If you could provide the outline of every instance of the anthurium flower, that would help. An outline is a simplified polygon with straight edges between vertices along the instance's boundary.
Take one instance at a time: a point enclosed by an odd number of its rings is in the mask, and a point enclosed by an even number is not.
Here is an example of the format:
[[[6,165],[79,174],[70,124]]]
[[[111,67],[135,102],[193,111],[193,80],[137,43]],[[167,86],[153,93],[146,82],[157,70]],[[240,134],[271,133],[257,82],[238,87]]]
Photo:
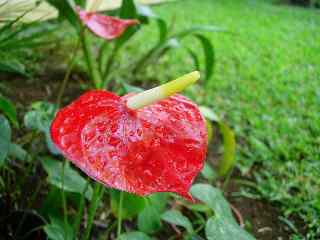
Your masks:
[[[99,14],[95,12],[89,12],[82,10],[78,7],[77,6],[77,11],[80,19],[83,23],[85,25],[94,33],[98,36],[105,39],[110,40],[117,38],[130,26],[138,24],[139,22],[138,20],[130,19],[122,19],[114,17]]]
[[[144,196],[156,192],[175,192],[188,199],[193,199],[188,191],[195,177],[203,167],[207,145],[207,135],[205,122],[197,106],[184,96],[177,94],[152,104],[137,109],[141,97],[170,94],[173,84],[167,89],[151,89],[145,94],[131,94],[121,97],[111,92],[101,90],[89,91],[73,102],[58,112],[51,126],[51,133],[52,139],[56,146],[66,158],[70,160],[92,178],[110,187]],[[149,104],[147,99],[141,105]]]

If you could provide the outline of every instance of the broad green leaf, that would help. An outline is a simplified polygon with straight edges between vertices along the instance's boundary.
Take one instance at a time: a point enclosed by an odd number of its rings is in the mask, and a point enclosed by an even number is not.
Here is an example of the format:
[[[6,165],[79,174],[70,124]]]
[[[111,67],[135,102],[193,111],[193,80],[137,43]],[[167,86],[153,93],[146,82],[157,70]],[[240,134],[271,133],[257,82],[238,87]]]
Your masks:
[[[56,110],[56,106],[52,104],[45,102],[37,102],[32,104],[32,110],[26,113],[24,117],[24,123],[27,128],[40,131],[41,132],[45,135],[47,146],[49,150],[52,154],[59,154],[59,152],[56,148],[52,142],[52,141],[50,133],[50,126],[53,119],[55,115]]]
[[[9,149],[9,153],[8,153],[10,157],[13,157],[21,161],[26,161],[30,160],[30,156],[27,152],[27,151],[23,149],[20,145],[13,143],[11,143]]]
[[[209,38],[199,34],[195,34],[195,36],[200,42],[203,48],[205,59],[205,78],[207,82],[210,78],[213,72],[215,61],[215,55],[214,48]]]
[[[189,219],[183,215],[179,211],[175,210],[171,210],[167,211],[161,215],[161,219],[165,221],[175,225],[180,226],[186,229],[189,234],[193,233],[194,231],[193,227]]]
[[[204,166],[201,172],[201,173],[204,177],[210,181],[214,180],[217,176],[217,175],[213,169],[210,165],[209,163],[205,162]]]
[[[139,214],[138,219],[138,226],[139,230],[148,233],[153,233],[159,230],[162,226],[160,217],[163,211],[165,210],[169,195],[168,193],[155,193],[147,197],[147,205],[141,213]]]
[[[199,109],[201,113],[205,118],[211,120],[209,121],[218,122],[220,121],[220,119],[216,114],[214,111],[209,108],[205,106],[200,106]]]
[[[132,232],[123,234],[117,239],[120,240],[152,240],[152,238],[151,238],[147,235],[141,232],[139,232],[135,231],[137,232]]]
[[[19,125],[18,123],[16,109],[13,103],[4,97],[0,95],[0,111],[1,111],[5,114],[15,127],[18,127]]]
[[[0,115],[0,165],[1,167],[4,163],[7,156],[9,152],[11,141],[11,128],[9,123],[7,119],[2,115]]]
[[[66,19],[79,33],[80,31],[80,23],[77,15],[69,1],[65,0],[47,0],[47,2],[56,8],[59,12],[59,17],[63,19]]]
[[[78,193],[82,194],[84,191],[86,187],[86,182],[87,180],[82,177],[78,172],[71,168],[70,164],[68,162],[65,164],[64,172],[63,171],[63,162],[55,160],[51,158],[47,157],[41,161],[43,166],[46,171],[48,175],[48,182],[53,185],[57,187],[66,191]],[[85,195],[88,200],[91,200],[93,191],[91,186],[89,185],[88,187]],[[64,177],[62,176],[63,172],[64,173]]]
[[[50,217],[50,224],[45,225],[44,230],[50,240],[74,240],[74,234],[72,226],[68,224],[65,224],[64,221],[58,218],[54,217]]]
[[[191,189],[191,194],[196,198],[207,204],[214,212],[214,216],[209,219],[206,225],[206,229],[205,229],[207,240],[214,240],[218,239],[225,240],[232,240],[236,239],[243,240],[253,240],[254,238],[239,226],[235,220],[231,211],[231,209],[228,203],[225,199],[222,193],[219,189],[215,188],[210,185],[206,184],[195,184]]]
[[[133,217],[139,214],[144,209],[146,205],[146,201],[145,198],[138,196],[137,195],[125,192],[122,192],[123,196],[122,211],[122,218],[124,219],[128,219]],[[118,215],[120,198],[120,191],[113,189],[112,188],[110,192],[111,194],[111,209],[114,215],[116,216]]]
[[[223,137],[223,141],[224,149],[223,158],[220,160],[219,165],[218,173],[220,176],[224,176],[235,166],[236,162],[235,154],[236,152],[236,142],[234,132],[224,123],[219,121],[218,126],[219,124],[219,129]]]
[[[147,205],[143,210],[138,216],[138,229],[143,232],[147,233],[151,233],[149,234],[156,232],[160,230],[162,225],[160,215],[162,214],[152,205]]]
[[[83,8],[85,8],[86,2],[88,1],[84,0],[74,0],[75,4],[75,5],[79,6]]]
[[[207,205],[199,203],[200,204],[192,204],[188,202],[186,202],[182,204],[187,207],[189,209],[193,211],[202,212],[210,212],[212,211]]]
[[[196,198],[200,200],[206,204],[214,211],[215,215],[215,216],[223,218],[235,223],[231,210],[228,203],[225,199],[222,193],[219,189],[215,188],[208,184],[196,184],[192,186],[191,190],[191,194]]]
[[[229,222],[224,220],[223,218],[211,217],[206,224],[205,230],[206,236],[208,240],[235,240],[233,239],[242,240],[254,240],[255,238],[248,233],[243,229],[236,223]]]

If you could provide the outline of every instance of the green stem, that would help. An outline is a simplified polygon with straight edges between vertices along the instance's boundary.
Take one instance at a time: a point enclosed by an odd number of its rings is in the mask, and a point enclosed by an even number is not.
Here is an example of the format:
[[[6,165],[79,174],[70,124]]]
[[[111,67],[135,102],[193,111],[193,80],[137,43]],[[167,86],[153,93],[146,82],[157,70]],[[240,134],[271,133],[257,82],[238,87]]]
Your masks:
[[[101,184],[97,183],[95,183],[95,186],[92,198],[91,203],[89,210],[89,213],[88,220],[84,236],[85,236],[84,238],[85,240],[89,240],[95,214],[99,204],[101,198],[102,198],[104,191],[104,189]]]
[[[79,231],[80,224],[81,222],[81,218],[83,213],[85,202],[85,193],[87,192],[89,184],[89,180],[88,178],[84,189],[81,195],[81,199],[79,205],[79,207],[74,224],[74,231],[76,235]]]
[[[74,65],[77,53],[80,46],[80,37],[77,41],[75,48],[74,48],[70,59],[68,65],[66,73],[59,89],[58,95],[57,98],[57,104],[58,108],[60,106],[63,95],[68,81],[72,70]]]
[[[96,89],[100,89],[102,86],[102,80],[101,75],[99,71],[99,68],[96,62],[90,46],[92,45],[90,40],[85,29],[84,28],[81,32],[80,36],[83,50],[86,62],[89,72],[91,79]]]
[[[65,171],[66,159],[64,159],[62,171],[62,175],[61,186],[62,190],[61,188],[61,193],[63,208],[64,221],[65,227],[68,225],[67,207],[67,204],[65,195],[64,186],[64,176]]]
[[[118,218],[117,233],[117,237],[119,237],[121,233],[122,221],[122,216],[123,200],[123,191],[121,191],[120,194],[119,206],[118,211]]]
[[[109,80],[110,71],[112,66],[113,66],[115,57],[116,57],[118,50],[119,49],[115,46],[112,50],[110,57],[108,59],[105,70],[103,74],[103,82],[104,80],[103,84],[106,88],[107,87]]]

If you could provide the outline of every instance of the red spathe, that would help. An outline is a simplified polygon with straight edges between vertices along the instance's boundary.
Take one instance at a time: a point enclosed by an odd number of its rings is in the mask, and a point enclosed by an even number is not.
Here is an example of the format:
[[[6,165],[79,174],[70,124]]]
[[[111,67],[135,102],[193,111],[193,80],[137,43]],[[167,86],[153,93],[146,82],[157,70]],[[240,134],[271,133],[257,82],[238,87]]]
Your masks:
[[[117,38],[130,26],[135,25],[139,23],[137,20],[129,19],[127,20],[109,16],[98,14],[95,12],[89,12],[82,10],[79,8],[77,8],[77,11],[82,22],[94,33],[100,37],[101,37],[105,39],[110,40]]]
[[[156,192],[175,192],[188,199],[193,199],[188,191],[194,179],[202,168],[204,163],[207,147],[207,134],[204,120],[196,105],[182,95],[175,95],[169,98],[138,110],[131,110],[126,107],[126,96],[120,97],[108,91],[97,90],[87,92],[72,103],[59,111],[51,126],[51,136],[54,143],[64,156],[71,161],[88,175],[98,181],[110,187],[144,196]]]

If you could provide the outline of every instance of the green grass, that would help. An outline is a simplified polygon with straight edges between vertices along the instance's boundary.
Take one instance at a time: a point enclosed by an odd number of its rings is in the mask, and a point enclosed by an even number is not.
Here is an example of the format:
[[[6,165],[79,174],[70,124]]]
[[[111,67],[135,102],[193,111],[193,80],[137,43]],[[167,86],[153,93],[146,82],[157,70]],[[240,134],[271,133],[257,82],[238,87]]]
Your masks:
[[[240,145],[238,149],[239,167],[245,175],[248,171],[256,176],[257,188],[252,194],[280,204],[285,216],[292,214],[299,215],[308,226],[308,239],[318,239],[320,232],[319,220],[320,216],[320,103],[320,12],[316,10],[274,5],[264,1],[244,0],[200,0],[185,0],[156,7],[155,11],[161,16],[169,21],[175,18],[175,26],[177,30],[196,24],[212,24],[226,28],[230,33],[222,33],[208,34],[214,43],[216,51],[216,61],[215,72],[206,91],[206,96],[201,101],[209,105],[226,119],[236,132]],[[171,53],[156,70],[159,77],[175,76],[192,70],[192,62],[183,49]],[[140,52],[151,46],[155,39],[156,25],[151,25],[134,40],[132,52]],[[189,47],[196,49],[196,42],[190,39],[185,42]],[[257,167],[255,172],[250,171],[253,165]]]

